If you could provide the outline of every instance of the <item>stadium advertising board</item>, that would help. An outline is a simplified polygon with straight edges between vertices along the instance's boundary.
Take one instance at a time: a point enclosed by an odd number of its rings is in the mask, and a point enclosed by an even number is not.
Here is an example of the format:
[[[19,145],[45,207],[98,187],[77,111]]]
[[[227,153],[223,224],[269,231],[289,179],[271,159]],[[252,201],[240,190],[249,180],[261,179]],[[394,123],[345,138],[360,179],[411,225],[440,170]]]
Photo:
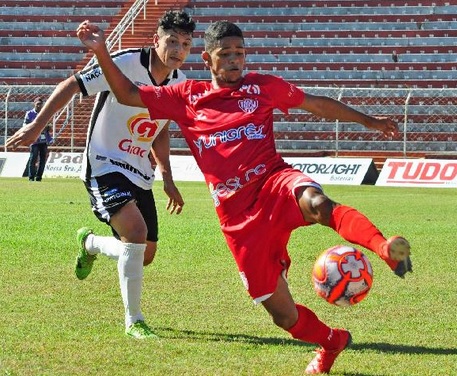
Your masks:
[[[0,152],[0,177],[22,177],[24,172],[27,167],[27,165],[29,158],[29,153],[16,153]]]
[[[367,183],[374,184],[377,177],[377,172],[373,164],[372,158],[332,158],[328,157],[322,158],[298,158],[284,158],[286,162],[292,165],[292,167],[299,170],[321,184],[326,185],[359,185],[363,183]],[[369,174],[371,177],[370,181],[366,181]]]
[[[377,180],[376,185],[381,186],[426,187],[453,188],[457,188],[457,160],[416,159],[387,159]]]
[[[204,177],[194,159],[192,156],[176,156],[172,155],[170,158],[170,163],[174,181],[204,181]],[[156,179],[161,180],[163,179],[159,171],[156,168]]]
[[[300,170],[320,183],[325,184],[358,185],[362,184],[368,173],[373,168],[371,159],[355,158],[312,158],[294,157],[292,158],[284,158],[286,162],[290,164],[295,168]],[[204,177],[192,156],[171,156],[171,167],[173,172],[173,176],[176,181],[204,181]],[[161,179],[160,173],[156,170],[156,175],[157,179]],[[377,173],[373,180],[372,185],[376,181]]]
[[[292,158],[285,158],[286,162],[290,164],[295,168],[300,170],[322,184],[359,185],[363,183],[375,184],[377,173],[373,174],[374,166],[371,159],[363,158],[312,158],[294,157]],[[50,152],[48,158],[43,176],[46,177],[79,177],[82,166],[82,153],[58,152]],[[192,156],[171,156],[170,161],[174,179],[177,181],[204,181],[204,177]],[[17,177],[21,177],[25,168],[26,169],[29,153],[0,153],[5,155],[3,166],[3,172],[0,171],[0,176]],[[162,179],[160,172],[156,170],[156,180]],[[370,175],[370,181],[366,182],[368,175]]]
[[[50,152],[47,161],[43,175],[43,177],[51,177],[55,176],[64,177],[78,177],[81,171],[83,154],[81,153],[59,152]]]

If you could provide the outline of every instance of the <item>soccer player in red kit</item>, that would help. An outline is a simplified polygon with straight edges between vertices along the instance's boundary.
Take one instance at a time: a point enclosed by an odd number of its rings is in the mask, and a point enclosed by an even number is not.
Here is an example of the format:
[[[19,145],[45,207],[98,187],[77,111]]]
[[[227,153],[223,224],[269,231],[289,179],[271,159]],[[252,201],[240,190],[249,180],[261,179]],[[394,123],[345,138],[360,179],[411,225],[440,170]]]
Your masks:
[[[391,136],[398,132],[397,124],[390,119],[368,116],[330,98],[305,94],[302,90],[278,77],[254,73],[242,74],[246,53],[242,31],[234,24],[227,21],[218,21],[209,26],[205,34],[205,50],[201,55],[211,74],[211,82],[189,80],[172,86],[138,87],[131,83],[113,63],[104,43],[103,32],[95,25],[85,22],[78,27],[78,35],[82,42],[94,51],[113,92],[120,103],[139,107],[146,106],[152,119],[170,118],[178,124],[206,180],[228,245],[235,259],[244,285],[255,302],[263,305],[276,325],[289,332],[293,338],[320,345],[316,356],[306,368],[306,374],[329,372],[336,358],[352,341],[348,330],[330,328],[305,306],[295,303],[288,288],[286,277],[290,262],[286,247],[292,231],[298,227],[317,223],[332,228],[346,240],[371,250],[378,254],[400,278],[412,270],[409,243],[402,237],[396,236],[387,240],[377,228],[362,214],[355,209],[336,202],[327,197],[319,184],[284,162],[275,149],[273,129],[273,111],[277,108],[286,113],[290,108],[298,108],[322,117],[356,122]]]

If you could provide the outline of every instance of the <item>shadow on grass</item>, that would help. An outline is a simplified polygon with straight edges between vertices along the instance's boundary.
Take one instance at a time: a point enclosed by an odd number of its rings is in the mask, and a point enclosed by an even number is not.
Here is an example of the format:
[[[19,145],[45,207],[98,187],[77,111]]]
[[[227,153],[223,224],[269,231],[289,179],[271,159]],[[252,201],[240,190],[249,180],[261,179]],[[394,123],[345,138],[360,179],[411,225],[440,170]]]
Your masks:
[[[308,347],[314,349],[315,345],[302,342],[293,339],[274,337],[260,337],[242,334],[228,334],[202,331],[182,330],[176,330],[172,328],[156,328],[158,332],[159,336],[175,339],[188,339],[221,342],[235,342],[259,345],[276,345],[297,346]],[[420,354],[447,355],[457,355],[457,348],[437,348],[421,346],[392,344],[386,343],[353,343],[350,347],[351,350],[362,351],[372,351],[381,353]]]

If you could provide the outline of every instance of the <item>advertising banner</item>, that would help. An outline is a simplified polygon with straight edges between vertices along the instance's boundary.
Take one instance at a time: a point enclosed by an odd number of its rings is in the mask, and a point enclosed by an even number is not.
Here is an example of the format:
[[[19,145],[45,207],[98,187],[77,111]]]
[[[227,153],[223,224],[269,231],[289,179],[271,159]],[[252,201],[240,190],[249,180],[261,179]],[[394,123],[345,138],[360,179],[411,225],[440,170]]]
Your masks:
[[[375,185],[382,186],[426,187],[453,188],[457,188],[457,160],[416,159],[387,159],[383,166],[377,181]]]
[[[192,156],[181,156],[172,155],[170,158],[170,162],[174,181],[204,181],[204,178],[195,160]],[[162,180],[162,177],[157,168],[155,172],[157,180]]]
[[[81,153],[59,152],[50,152],[48,157],[43,175],[43,177],[78,177],[81,171],[83,154]]]
[[[29,157],[29,153],[16,153],[0,152],[0,177],[22,177],[27,168]]]
[[[320,184],[324,185],[328,184],[339,185],[350,185],[375,184],[378,174],[371,158],[337,158],[323,157],[321,158],[284,158],[286,162],[290,164],[295,168],[307,175]]]
[[[365,158],[319,158],[293,157],[283,159],[293,167],[300,170],[321,184],[359,185],[364,184],[375,184],[378,174],[371,159]],[[82,166],[82,153],[58,152],[50,152],[47,161],[43,177],[79,177]],[[181,156],[171,155],[170,160],[174,181],[204,181],[204,177],[192,156]],[[21,177],[27,165],[29,153],[0,153],[0,176]],[[160,172],[156,169],[156,180],[162,180]]]

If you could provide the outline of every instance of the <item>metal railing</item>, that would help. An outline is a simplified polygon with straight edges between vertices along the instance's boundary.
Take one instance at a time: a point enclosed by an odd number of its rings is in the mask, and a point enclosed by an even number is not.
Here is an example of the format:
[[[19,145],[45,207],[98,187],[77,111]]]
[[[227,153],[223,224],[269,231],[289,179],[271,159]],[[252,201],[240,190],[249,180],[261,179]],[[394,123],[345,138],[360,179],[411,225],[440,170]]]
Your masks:
[[[48,97],[52,92],[55,86],[35,86],[31,85],[23,86],[14,86],[6,85],[0,87],[1,108],[0,113],[0,145],[5,145],[7,136],[22,126],[24,113],[33,107],[33,99],[38,96]],[[55,144],[72,151],[79,147],[75,144],[75,119],[74,109],[78,102],[82,100],[82,95],[75,95],[59,112],[54,115],[52,123],[52,127],[55,140]],[[143,17],[146,18],[146,6],[150,0],[136,0],[129,9],[121,20],[106,39],[106,44],[111,52],[114,48],[121,49],[121,45],[122,37],[130,27],[133,35],[135,19],[143,11]],[[66,138],[65,145],[59,145],[58,139],[63,134],[71,134]],[[93,56],[86,66],[95,63],[95,59]],[[154,0],[157,5],[158,0]],[[66,130],[69,125],[70,130]]]
[[[378,132],[366,129],[358,124],[321,119],[299,110],[291,110],[289,116],[279,112],[275,113],[275,131],[278,150],[297,153],[315,151],[331,151],[337,155],[341,152],[372,151],[395,152],[406,157],[418,153],[450,155],[457,155],[457,98],[453,89],[415,89],[355,88],[328,88],[304,87],[303,91],[318,95],[325,95],[339,100],[367,114],[390,117],[399,123],[400,137],[387,139]],[[21,127],[25,112],[33,107],[33,100],[37,95],[48,96],[54,88],[53,86],[0,86],[0,146],[4,145],[6,138]],[[52,148],[70,151],[79,151],[83,149],[93,98],[85,98],[81,103],[76,95],[70,103],[70,107],[59,116],[53,119],[53,133],[57,136]],[[177,126],[172,123],[171,130],[171,145],[173,149],[188,149]],[[81,116],[83,104],[85,104],[85,116]]]
[[[106,44],[109,51],[112,51],[116,45],[116,49],[122,49],[122,37],[130,27],[132,34],[134,34],[135,20],[142,11],[144,19],[146,19],[146,6],[149,0],[136,0],[121,20],[112,31],[106,39]],[[96,61],[96,57],[92,57],[86,66],[91,65]],[[155,0],[156,6],[157,4],[157,0]]]

